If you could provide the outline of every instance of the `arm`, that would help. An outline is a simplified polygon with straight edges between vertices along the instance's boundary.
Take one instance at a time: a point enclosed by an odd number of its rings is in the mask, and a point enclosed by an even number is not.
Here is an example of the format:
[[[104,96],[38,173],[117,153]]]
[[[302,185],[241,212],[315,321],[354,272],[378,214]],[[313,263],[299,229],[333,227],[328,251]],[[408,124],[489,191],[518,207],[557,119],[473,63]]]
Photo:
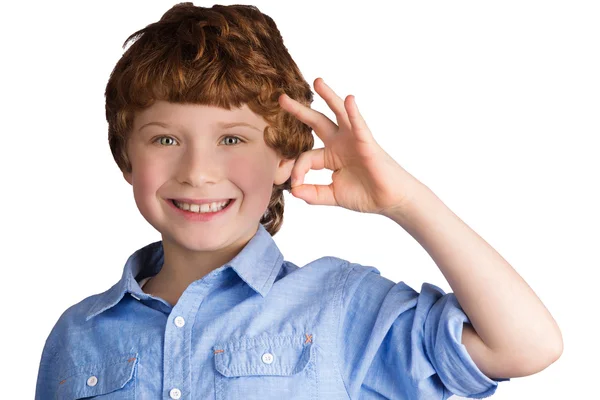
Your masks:
[[[462,339],[476,365],[489,377],[509,378],[533,374],[545,368],[557,359],[562,352],[562,337],[557,324],[529,286],[496,251],[447,208],[435,194],[405,170],[379,146],[358,109],[354,96],[350,95],[343,100],[320,79],[316,78],[314,87],[335,114],[339,126],[324,115],[284,95],[279,96],[279,103],[284,109],[312,128],[326,147],[306,151],[297,158],[291,174],[293,195],[313,204],[340,206],[354,211],[381,214],[394,220],[415,238],[431,256],[449,283],[464,312],[472,323],[473,330],[466,323]],[[304,184],[304,175],[311,169],[324,169],[333,170],[331,185]]]
[[[524,280],[494,249],[455,214],[425,185],[419,185],[406,205],[384,215],[395,221],[424,247],[446,278],[462,308],[473,325],[464,324],[462,342],[479,369],[489,377],[509,378],[531,375],[546,368],[561,356],[563,344],[560,329],[544,305]]]

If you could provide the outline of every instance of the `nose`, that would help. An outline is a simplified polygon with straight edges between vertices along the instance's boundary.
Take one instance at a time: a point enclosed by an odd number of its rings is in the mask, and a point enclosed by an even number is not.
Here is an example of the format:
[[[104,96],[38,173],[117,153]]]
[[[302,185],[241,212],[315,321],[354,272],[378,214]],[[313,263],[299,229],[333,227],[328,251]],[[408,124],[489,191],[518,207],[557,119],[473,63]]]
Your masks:
[[[222,161],[220,160],[216,150],[208,148],[205,146],[189,146],[178,161],[176,178],[179,183],[184,184],[188,184],[195,187],[199,187],[208,183],[217,183],[221,176],[221,167]]]

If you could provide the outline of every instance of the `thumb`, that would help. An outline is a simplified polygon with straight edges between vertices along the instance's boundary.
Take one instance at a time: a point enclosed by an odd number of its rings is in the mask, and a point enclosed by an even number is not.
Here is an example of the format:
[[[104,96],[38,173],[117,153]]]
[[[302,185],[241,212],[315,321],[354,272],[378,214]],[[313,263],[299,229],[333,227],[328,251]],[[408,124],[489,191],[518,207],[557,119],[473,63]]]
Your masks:
[[[333,195],[332,185],[320,185],[306,184],[303,184],[292,187],[292,195],[303,200],[307,203],[313,205],[336,205],[335,199]]]
[[[308,200],[304,197],[307,195],[307,191],[305,187],[306,185],[301,184],[296,186],[292,187],[291,192],[294,197],[307,201]]]

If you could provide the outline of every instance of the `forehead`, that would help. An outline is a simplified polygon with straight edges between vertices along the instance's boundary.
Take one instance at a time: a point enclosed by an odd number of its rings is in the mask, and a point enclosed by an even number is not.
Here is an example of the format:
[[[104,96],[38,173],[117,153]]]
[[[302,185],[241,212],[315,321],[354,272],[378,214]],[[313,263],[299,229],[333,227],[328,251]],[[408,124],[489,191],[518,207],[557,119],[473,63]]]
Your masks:
[[[186,104],[168,102],[163,100],[157,100],[153,105],[139,112],[136,112],[134,118],[134,130],[150,122],[159,122],[174,123],[185,126],[196,126],[217,127],[222,123],[244,122],[252,125],[258,128],[262,131],[268,123],[259,115],[250,110],[246,103],[239,108],[233,108],[229,110],[219,107],[186,103]]]

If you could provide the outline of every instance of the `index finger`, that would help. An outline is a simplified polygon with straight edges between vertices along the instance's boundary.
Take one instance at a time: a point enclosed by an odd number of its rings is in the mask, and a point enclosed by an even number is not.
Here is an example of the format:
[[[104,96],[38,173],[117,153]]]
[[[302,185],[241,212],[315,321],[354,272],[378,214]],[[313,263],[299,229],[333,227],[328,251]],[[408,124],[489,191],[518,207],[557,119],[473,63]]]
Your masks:
[[[284,93],[280,96],[278,100],[283,109],[295,116],[299,120],[311,127],[324,144],[328,143],[333,137],[338,130],[338,126],[326,116],[322,113],[306,106],[293,99]]]

